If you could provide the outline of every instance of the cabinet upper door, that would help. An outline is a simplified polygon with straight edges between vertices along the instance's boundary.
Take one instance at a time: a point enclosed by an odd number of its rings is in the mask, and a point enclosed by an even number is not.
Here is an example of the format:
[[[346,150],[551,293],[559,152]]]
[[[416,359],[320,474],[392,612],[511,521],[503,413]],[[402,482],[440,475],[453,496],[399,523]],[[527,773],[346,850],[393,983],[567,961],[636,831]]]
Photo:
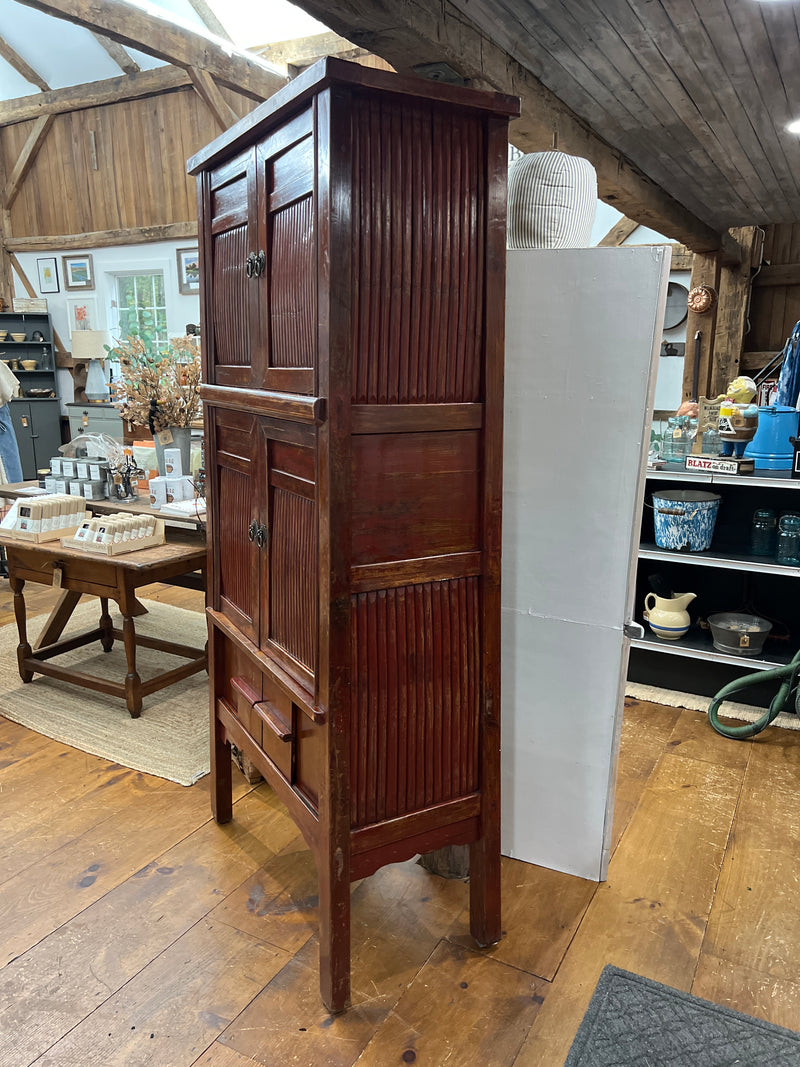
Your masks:
[[[209,381],[213,384],[238,387],[250,387],[260,351],[258,339],[258,309],[253,292],[254,279],[252,265],[258,239],[255,209],[255,149],[249,149],[210,172],[206,213],[210,229],[205,244],[207,261],[204,268],[207,275],[206,292],[208,311],[206,317],[211,335],[203,340],[207,350]]]
[[[278,128],[257,145],[209,172],[205,214],[210,228],[205,241],[207,318],[211,336],[206,340],[209,383],[215,385],[312,395],[315,390],[317,335],[317,258],[315,208],[315,153],[312,109],[308,109]]]
[[[253,383],[255,387],[301,394],[314,394],[317,342],[317,270],[315,178],[315,140],[312,108],[308,108],[270,134],[257,147],[258,253],[265,253],[255,287],[261,313],[261,348],[260,381]]]

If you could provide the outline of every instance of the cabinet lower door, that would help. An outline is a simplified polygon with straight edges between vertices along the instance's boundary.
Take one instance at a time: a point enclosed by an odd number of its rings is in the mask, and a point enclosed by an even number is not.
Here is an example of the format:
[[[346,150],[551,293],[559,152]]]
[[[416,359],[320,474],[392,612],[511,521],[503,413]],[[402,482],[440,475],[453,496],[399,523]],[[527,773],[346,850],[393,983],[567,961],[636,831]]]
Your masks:
[[[243,635],[256,644],[259,640],[259,606],[261,558],[258,545],[260,505],[259,481],[263,459],[257,418],[244,412],[216,409],[211,411],[209,423],[213,435],[215,466],[212,476],[212,522],[217,581],[212,591],[212,606],[223,613]]]
[[[318,567],[315,450],[313,445],[296,443],[277,437],[266,424],[262,429],[266,462],[266,511],[268,522],[268,541],[262,564],[260,646],[297,680],[313,691],[317,658],[317,633]]]

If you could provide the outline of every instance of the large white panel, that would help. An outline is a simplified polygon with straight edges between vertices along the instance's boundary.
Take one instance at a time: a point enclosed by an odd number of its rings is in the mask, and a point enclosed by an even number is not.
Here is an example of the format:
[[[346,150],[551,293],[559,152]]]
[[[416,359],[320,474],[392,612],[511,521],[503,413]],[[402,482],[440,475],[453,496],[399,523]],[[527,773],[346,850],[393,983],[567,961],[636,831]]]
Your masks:
[[[648,440],[655,362],[660,345],[668,272],[668,250],[661,247],[509,251],[508,255],[505,397],[503,556],[503,669],[504,851],[521,859],[592,878],[605,876],[627,642],[622,630],[631,613],[633,563],[642,506],[644,457]]]
[[[503,610],[503,702],[504,708],[502,754],[502,851],[506,855],[593,880],[604,878],[603,851],[609,769],[615,757],[617,721],[613,712],[620,698],[620,633],[613,629],[532,616],[519,616]]]
[[[503,549],[504,605],[518,610],[621,627],[626,613],[627,584],[632,546],[638,536],[640,476],[645,431],[649,436],[648,395],[656,334],[659,349],[662,315],[656,320],[664,273],[664,247],[508,251],[506,338]]]

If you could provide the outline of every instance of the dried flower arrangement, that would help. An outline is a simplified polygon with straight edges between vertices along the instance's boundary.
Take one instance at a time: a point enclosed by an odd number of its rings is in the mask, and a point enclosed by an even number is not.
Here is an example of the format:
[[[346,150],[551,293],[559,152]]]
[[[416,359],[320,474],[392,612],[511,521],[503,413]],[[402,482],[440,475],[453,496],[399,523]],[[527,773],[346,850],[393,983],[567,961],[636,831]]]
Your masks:
[[[113,347],[106,346],[110,357],[120,362],[121,377],[114,384],[114,398],[121,403],[121,418],[130,423],[146,427],[153,433],[158,433],[169,427],[187,427],[198,417],[200,406],[198,391],[200,380],[200,359],[196,339],[190,336],[170,339],[168,346],[155,356],[149,355],[144,342],[137,336],[130,336],[123,342],[119,342]]]

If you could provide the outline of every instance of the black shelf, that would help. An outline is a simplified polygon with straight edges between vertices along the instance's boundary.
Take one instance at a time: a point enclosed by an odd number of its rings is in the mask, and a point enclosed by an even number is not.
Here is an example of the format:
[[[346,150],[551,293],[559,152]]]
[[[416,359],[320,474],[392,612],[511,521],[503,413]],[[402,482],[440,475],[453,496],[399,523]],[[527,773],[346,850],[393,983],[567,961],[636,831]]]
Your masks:
[[[645,626],[645,637],[631,640],[630,680],[712,695],[725,683],[744,674],[786,665],[800,646],[800,589],[793,580],[800,578],[800,568],[777,563],[772,557],[754,556],[748,549],[754,509],[769,506],[777,512],[800,510],[800,500],[792,495],[800,486],[800,480],[792,479],[789,471],[757,471],[752,475],[724,475],[706,472],[687,472],[680,464],[670,464],[664,469],[646,472],[646,494],[637,566],[634,617]],[[668,550],[655,545],[651,495],[674,488],[705,489],[720,496],[720,505],[710,549],[700,552]],[[720,611],[742,611],[757,614],[773,622],[773,636],[768,637],[761,656],[744,656],[715,649],[710,632],[699,627],[698,621]],[[642,616],[645,596],[651,591],[650,576],[657,574],[675,593],[693,591],[697,598],[688,606],[692,627],[684,637],[671,643],[653,635]]]

